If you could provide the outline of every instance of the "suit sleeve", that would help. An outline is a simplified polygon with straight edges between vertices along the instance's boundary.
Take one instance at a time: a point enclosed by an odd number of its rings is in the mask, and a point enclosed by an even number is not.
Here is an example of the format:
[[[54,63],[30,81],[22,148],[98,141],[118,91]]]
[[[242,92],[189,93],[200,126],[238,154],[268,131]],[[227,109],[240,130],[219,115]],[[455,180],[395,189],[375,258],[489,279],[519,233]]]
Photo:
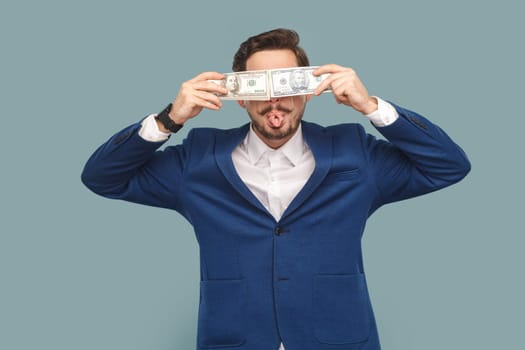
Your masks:
[[[108,198],[125,200],[137,203],[165,208],[174,209],[181,212],[183,207],[180,192],[183,181],[189,138],[180,145],[168,147],[164,151],[157,150],[165,142],[156,142],[146,141],[137,134],[142,124],[138,123],[128,127],[116,134],[96,150],[86,163],[81,176],[82,182],[95,193]]]
[[[374,174],[379,194],[379,198],[375,204],[374,209],[384,204],[417,196],[437,190],[456,183],[466,176],[470,170],[470,163],[464,151],[441,129],[419,114],[394,105],[400,117],[394,123],[384,127],[375,127],[388,141],[377,140],[371,135],[367,135],[367,146],[371,168]]]

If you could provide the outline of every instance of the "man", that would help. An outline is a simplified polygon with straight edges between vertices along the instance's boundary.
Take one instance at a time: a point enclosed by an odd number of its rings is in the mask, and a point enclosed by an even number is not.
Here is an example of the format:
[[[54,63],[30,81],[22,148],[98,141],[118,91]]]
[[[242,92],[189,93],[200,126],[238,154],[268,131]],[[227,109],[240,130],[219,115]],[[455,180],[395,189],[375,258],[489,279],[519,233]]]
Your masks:
[[[184,83],[173,103],[158,115],[152,115],[118,133],[96,151],[86,165],[81,179],[90,189],[103,196],[177,210],[193,225],[200,249],[201,275],[197,349],[215,349],[277,350],[280,345],[288,350],[380,349],[379,339],[365,279],[360,242],[366,220],[381,205],[434,191],[459,181],[470,171],[470,164],[462,150],[438,127],[418,114],[370,96],[355,72],[350,68],[329,64],[318,68],[313,75],[331,74],[316,88],[315,96],[330,88],[336,101],[364,114],[389,142],[367,135],[360,124],[346,124],[324,127],[302,120],[306,104],[313,96],[307,95],[272,99],[268,101],[237,101],[249,114],[251,123],[234,129],[224,130],[205,128],[193,129],[181,144],[157,151],[170,135],[204,109],[219,110],[223,104],[217,95],[227,94],[226,87],[207,81],[221,79],[224,75],[214,72],[205,72]],[[241,45],[234,58],[233,71],[276,69],[310,65],[306,55],[299,45],[298,33],[284,29],[277,29],[251,37]]]

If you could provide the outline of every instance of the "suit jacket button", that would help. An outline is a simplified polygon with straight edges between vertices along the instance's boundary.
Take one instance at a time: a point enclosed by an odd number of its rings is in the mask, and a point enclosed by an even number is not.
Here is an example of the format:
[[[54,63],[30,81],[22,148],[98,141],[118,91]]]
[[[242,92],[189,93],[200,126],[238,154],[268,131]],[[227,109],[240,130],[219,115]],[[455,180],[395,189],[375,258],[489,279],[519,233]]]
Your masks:
[[[279,236],[280,235],[283,233],[284,233],[284,229],[281,227],[276,227],[274,231],[275,234]]]

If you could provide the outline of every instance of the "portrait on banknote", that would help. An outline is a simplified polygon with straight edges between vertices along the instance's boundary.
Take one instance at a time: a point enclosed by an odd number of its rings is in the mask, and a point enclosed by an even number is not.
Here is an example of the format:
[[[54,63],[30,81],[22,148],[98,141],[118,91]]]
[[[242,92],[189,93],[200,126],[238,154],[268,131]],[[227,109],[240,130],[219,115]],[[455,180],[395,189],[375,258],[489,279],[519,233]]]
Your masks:
[[[227,74],[225,80],[225,86],[228,90],[230,95],[237,95],[240,89],[240,85],[239,77],[235,74]]]
[[[307,75],[305,70],[301,69],[297,69],[297,70],[292,71],[290,75],[290,80],[289,82],[290,86],[294,92],[301,92],[307,90],[308,86],[309,86],[308,75]]]

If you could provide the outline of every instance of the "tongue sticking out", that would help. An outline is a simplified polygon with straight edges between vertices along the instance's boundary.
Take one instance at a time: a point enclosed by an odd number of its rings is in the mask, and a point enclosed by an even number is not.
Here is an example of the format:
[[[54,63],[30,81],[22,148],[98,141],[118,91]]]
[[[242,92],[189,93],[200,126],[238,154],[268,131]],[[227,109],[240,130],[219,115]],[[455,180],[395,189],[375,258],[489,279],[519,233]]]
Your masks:
[[[266,117],[271,127],[276,128],[280,128],[283,123],[284,117],[284,113],[283,113],[279,111],[270,111],[272,112],[267,113]]]

